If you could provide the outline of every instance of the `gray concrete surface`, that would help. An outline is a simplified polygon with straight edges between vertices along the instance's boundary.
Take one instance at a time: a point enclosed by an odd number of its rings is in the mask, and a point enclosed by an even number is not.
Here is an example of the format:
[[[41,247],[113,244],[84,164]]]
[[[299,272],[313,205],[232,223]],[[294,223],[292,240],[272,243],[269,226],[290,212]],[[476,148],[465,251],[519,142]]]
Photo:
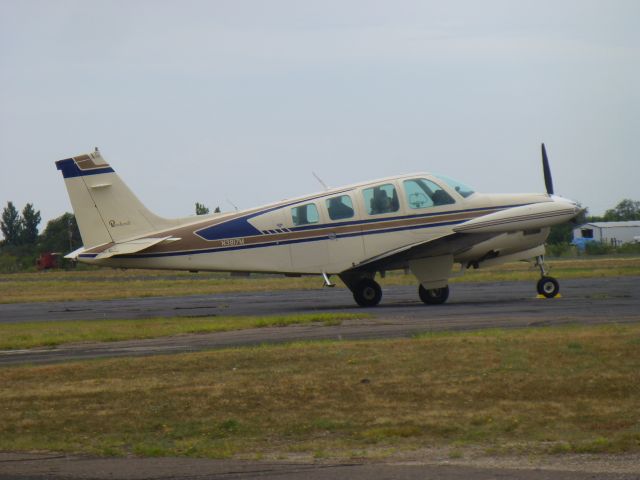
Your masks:
[[[371,311],[380,316],[426,318],[441,315],[465,317],[476,312],[488,315],[502,316],[528,314],[542,318],[548,314],[560,316],[565,313],[576,316],[579,309],[586,314],[595,307],[601,315],[612,309],[620,316],[637,313],[640,294],[640,277],[623,277],[619,278],[560,280],[562,298],[549,301],[535,300],[535,282],[453,283],[449,300],[446,305],[425,307],[418,299],[416,287],[391,287],[384,290],[382,303],[373,309],[362,309],[356,306],[349,291],[337,288],[327,288],[309,291],[290,291],[224,294],[205,296],[155,297],[101,301],[58,302],[0,304],[0,322],[114,319],[128,319],[179,316],[191,317],[221,315],[266,315],[315,312],[320,311]]]
[[[187,335],[155,339],[102,343],[85,343],[38,349],[0,351],[0,365],[28,363],[44,363],[95,358],[177,353],[256,344],[329,339],[365,339],[405,337],[432,331],[455,330],[476,330],[486,328],[512,328],[534,326],[573,324],[627,323],[640,321],[640,277],[568,280],[563,283],[562,297],[553,299],[539,299],[531,292],[532,286],[529,282],[462,284],[453,286],[451,302],[441,306],[426,306],[416,301],[414,287],[395,287],[386,289],[384,303],[375,308],[363,309],[353,306],[349,292],[337,289],[224,295],[151,298],[119,300],[0,305],[0,322],[51,321],[71,319],[88,321],[103,318],[142,318],[162,316],[188,316],[249,315],[307,313],[320,311],[335,312],[365,312],[373,315],[370,319],[347,321],[338,326],[298,325],[207,334]]]
[[[101,343],[85,343],[38,349],[0,351],[0,365],[55,362],[95,358],[177,353],[256,344],[329,339],[344,340],[406,337],[430,331],[457,330],[476,330],[486,328],[514,328],[571,324],[627,323],[640,321],[640,277],[569,280],[564,282],[561,298],[541,299],[532,294],[529,282],[462,284],[453,286],[451,302],[440,306],[426,306],[416,301],[413,287],[396,287],[387,289],[384,303],[375,308],[361,309],[353,306],[348,291],[334,289],[248,294],[231,294],[206,297],[200,296],[153,298],[106,301],[0,305],[1,322],[14,322],[73,319],[90,321],[99,318],[140,318],[162,316],[245,315],[305,313],[319,311],[342,312],[366,312],[373,315],[370,319],[347,321],[338,326],[298,325],[207,334],[187,335],[154,339]]]

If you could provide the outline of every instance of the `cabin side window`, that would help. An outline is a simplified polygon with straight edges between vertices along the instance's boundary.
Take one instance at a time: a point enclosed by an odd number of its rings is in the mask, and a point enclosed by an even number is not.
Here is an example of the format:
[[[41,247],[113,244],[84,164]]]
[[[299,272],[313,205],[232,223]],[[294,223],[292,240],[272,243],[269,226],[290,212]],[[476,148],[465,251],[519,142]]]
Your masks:
[[[411,209],[419,209],[445,205],[454,204],[455,202],[453,198],[437,184],[429,180],[422,178],[406,180],[403,182],[407,203]]]
[[[316,205],[312,203],[291,208],[291,212],[292,216],[292,221],[294,226],[299,226],[318,223],[319,219],[318,211]]]
[[[354,212],[352,200],[349,195],[340,195],[342,196],[333,197],[326,200],[326,205],[330,220],[338,220],[351,218],[354,216]]]
[[[399,204],[397,192],[395,186],[392,184],[384,184],[362,190],[365,206],[369,215],[376,215],[397,212],[399,209]]]

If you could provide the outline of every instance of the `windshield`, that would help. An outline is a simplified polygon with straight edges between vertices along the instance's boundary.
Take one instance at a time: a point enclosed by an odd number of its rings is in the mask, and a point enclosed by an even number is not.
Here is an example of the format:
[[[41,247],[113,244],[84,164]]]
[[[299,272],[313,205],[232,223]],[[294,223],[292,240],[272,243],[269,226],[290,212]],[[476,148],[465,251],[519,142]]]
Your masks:
[[[472,188],[467,185],[463,183],[443,175],[433,175],[443,181],[452,188],[463,197],[466,198],[470,196],[476,192]]]

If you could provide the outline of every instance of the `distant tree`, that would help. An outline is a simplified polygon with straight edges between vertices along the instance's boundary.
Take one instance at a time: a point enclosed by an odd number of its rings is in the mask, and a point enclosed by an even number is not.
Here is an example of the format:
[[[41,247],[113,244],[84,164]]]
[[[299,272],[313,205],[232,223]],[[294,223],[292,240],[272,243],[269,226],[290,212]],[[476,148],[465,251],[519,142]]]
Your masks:
[[[210,212],[208,206],[207,208],[204,204],[200,204],[199,202],[196,202],[195,207],[196,215],[204,215],[209,213]]]
[[[21,244],[34,245],[38,239],[38,226],[41,221],[41,216],[39,211],[35,211],[31,203],[27,203],[23,209],[21,223],[22,223],[21,240]]]
[[[47,224],[43,232],[40,236],[39,245],[39,250],[43,252],[70,252],[82,246],[82,241],[75,217],[72,213],[66,213],[61,216],[51,220]]]
[[[214,213],[221,213],[221,210],[219,206],[218,206],[214,209]]]
[[[4,236],[6,245],[11,245],[16,246],[20,244],[22,239],[22,233],[23,225],[19,213],[11,201],[9,201],[3,211],[1,220],[0,221],[0,228]]]
[[[640,220],[640,201],[634,201],[630,199],[623,199],[612,209],[606,211],[604,217],[604,221],[621,221]]]

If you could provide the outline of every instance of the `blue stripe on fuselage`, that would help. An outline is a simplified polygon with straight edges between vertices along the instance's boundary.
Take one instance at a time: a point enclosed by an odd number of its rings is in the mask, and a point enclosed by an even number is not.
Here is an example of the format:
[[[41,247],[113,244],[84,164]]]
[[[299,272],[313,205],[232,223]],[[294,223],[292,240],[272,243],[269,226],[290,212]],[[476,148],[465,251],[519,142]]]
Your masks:
[[[327,224],[305,226],[291,228],[291,231],[298,231],[315,229],[319,231],[316,236],[301,239],[283,240],[277,240],[255,244],[239,245],[182,251],[155,253],[146,253],[124,255],[119,258],[146,258],[190,255],[241,250],[309,242],[315,242],[329,239],[329,234],[332,228],[353,225],[360,225],[406,219],[434,217],[452,214],[466,213],[487,210],[500,210],[525,205],[512,205],[474,208],[470,209],[402,216],[360,220]],[[343,234],[335,233],[337,238],[344,238],[420,229],[455,225],[463,223],[469,219],[446,221],[427,224],[383,228],[378,230],[363,232],[356,232]],[[205,230],[211,232],[214,227],[220,227],[235,220],[245,220],[284,207],[278,207],[265,210],[218,225],[194,232],[205,238],[201,233]],[[94,258],[98,254],[79,254],[83,258]],[[259,230],[255,229],[255,234],[245,236],[264,235]],[[213,240],[232,237],[217,237],[210,240]],[[229,228],[228,232],[233,231]]]
[[[257,244],[244,245],[185,251],[157,253],[139,254],[123,255],[118,258],[131,259],[165,257],[202,254],[210,253],[221,252],[278,246],[294,244],[329,240],[328,234],[322,234],[316,237],[302,239],[284,240],[274,241]],[[428,228],[459,224],[466,220],[461,221],[445,222],[423,225],[404,227],[397,227],[378,230],[370,232],[357,232],[346,234],[336,234],[336,238],[346,238],[358,236],[387,233],[424,228]],[[94,258],[98,254],[80,254],[79,256],[83,258]]]
[[[260,235],[265,233],[256,228],[248,222],[251,219],[301,202],[297,201],[291,203],[270,208],[256,212],[218,224],[195,231],[194,233],[205,240],[214,241],[223,239],[245,237]],[[507,206],[474,208],[469,209],[396,216],[354,220],[324,224],[313,224],[294,227],[290,227],[289,231],[294,232],[309,230],[341,227],[343,226],[362,225],[381,222],[431,217],[487,210],[494,210],[521,206],[520,204]],[[274,230],[266,230],[267,234],[272,234]],[[313,198],[321,198],[326,195],[321,195]],[[311,199],[305,199],[305,203]],[[333,193],[325,196],[335,195]]]
[[[165,257],[202,254],[259,248],[329,240],[327,228],[336,225],[331,223],[328,225],[323,225],[325,232],[318,232],[317,236],[302,239],[282,240],[277,240],[256,244],[240,245],[183,251],[155,253],[147,253],[124,255],[118,257],[134,259]],[[335,234],[337,238],[345,238],[395,232],[454,225],[462,223],[467,220],[457,220],[455,221],[434,223],[425,225],[419,225],[396,227],[391,227],[373,231],[365,232],[357,232],[342,234]],[[80,254],[79,256],[83,258],[94,258],[98,254]]]

